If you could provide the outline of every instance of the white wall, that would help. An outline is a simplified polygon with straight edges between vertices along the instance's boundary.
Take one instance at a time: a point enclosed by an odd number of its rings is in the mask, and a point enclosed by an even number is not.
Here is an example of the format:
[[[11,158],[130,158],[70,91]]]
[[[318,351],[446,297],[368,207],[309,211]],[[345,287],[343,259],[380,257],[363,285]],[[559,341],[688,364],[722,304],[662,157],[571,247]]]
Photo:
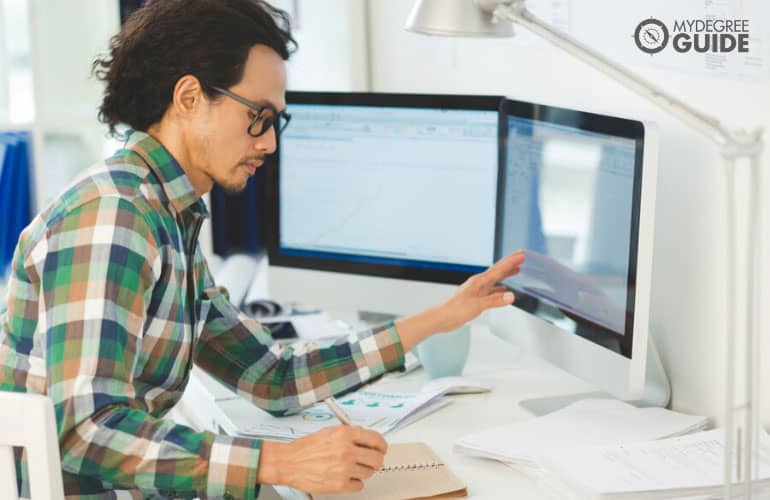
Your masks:
[[[89,77],[93,58],[108,48],[108,40],[119,28],[118,2],[101,0],[69,0],[62,2],[47,0],[0,0],[0,130],[26,130],[32,133],[32,175],[34,186],[35,213],[53,200],[78,172],[104,157],[106,127],[98,123],[96,115],[102,92],[102,84]],[[5,229],[0,220],[0,231]]]
[[[673,386],[673,408],[718,417],[722,415],[725,333],[724,285],[726,273],[735,271],[725,259],[725,222],[723,175],[716,146],[669,116],[593,70],[547,45],[502,40],[446,39],[418,36],[402,30],[413,0],[371,0],[370,5],[371,87],[373,91],[504,94],[514,98],[654,121],[659,125],[661,141],[653,274],[652,331]],[[743,81],[709,78],[688,73],[636,65],[631,68],[733,127],[770,129],[770,84],[766,81]],[[587,2],[572,2],[574,16],[594,16],[616,26],[606,38],[608,46],[629,41],[615,37],[623,8],[615,6],[610,16],[608,0]],[[631,34],[638,19],[619,32]],[[763,168],[770,166],[770,155],[765,155]],[[770,418],[770,409],[764,408],[765,422]],[[770,369],[765,370],[764,380],[770,380]],[[765,183],[762,194],[769,194]],[[765,271],[763,282],[770,281]]]
[[[98,0],[82,0],[62,2],[52,2],[45,0],[31,0],[30,5],[33,68],[35,80],[36,119],[48,122],[66,121],[78,127],[83,123],[96,125],[96,115],[103,91],[103,84],[90,76],[91,63],[98,54],[107,52],[109,38],[119,30],[118,2]],[[97,151],[101,156],[101,147]]]
[[[5,124],[10,120],[9,103],[8,68],[8,59],[6,47],[6,36],[7,29],[5,25],[4,4],[0,0],[0,27],[4,33],[0,33],[0,124]]]
[[[8,129],[18,129],[19,124],[28,123],[33,119],[34,108],[31,75],[29,69],[29,35],[27,5],[27,0],[0,0],[0,94],[0,127]]]
[[[300,48],[291,58],[288,64],[288,89],[295,90],[361,91],[367,89],[369,76],[367,72],[368,47],[366,41],[367,2],[359,0],[319,0],[294,2],[286,0],[272,2],[274,5],[291,13],[295,19],[293,34]]]

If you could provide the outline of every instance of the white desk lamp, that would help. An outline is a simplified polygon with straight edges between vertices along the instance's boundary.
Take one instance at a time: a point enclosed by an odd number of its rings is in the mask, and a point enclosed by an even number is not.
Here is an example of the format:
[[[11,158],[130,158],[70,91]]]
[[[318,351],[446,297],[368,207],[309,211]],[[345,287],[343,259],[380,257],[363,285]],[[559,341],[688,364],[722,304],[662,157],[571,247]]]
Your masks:
[[[513,21],[610,77],[706,135],[719,146],[724,163],[728,227],[727,262],[733,263],[737,254],[736,222],[734,182],[736,162],[740,159],[746,160],[750,186],[749,199],[748,227],[745,236],[745,263],[746,277],[741,284],[745,290],[745,326],[736,316],[736,279],[733,272],[727,272],[726,331],[736,335],[726,335],[726,344],[725,445],[724,496],[730,499],[732,492],[732,463],[737,460],[736,479],[744,481],[745,493],[750,499],[752,482],[758,466],[759,404],[759,314],[758,301],[761,290],[757,276],[761,269],[760,253],[761,243],[758,230],[760,226],[760,157],[763,148],[761,128],[750,132],[728,130],[718,120],[699,111],[566,34],[550,26],[527,10],[524,0],[417,0],[405,27],[408,31],[433,35],[478,37],[513,37]],[[735,399],[736,337],[745,335],[746,358],[745,381],[746,412],[743,427],[734,421]]]

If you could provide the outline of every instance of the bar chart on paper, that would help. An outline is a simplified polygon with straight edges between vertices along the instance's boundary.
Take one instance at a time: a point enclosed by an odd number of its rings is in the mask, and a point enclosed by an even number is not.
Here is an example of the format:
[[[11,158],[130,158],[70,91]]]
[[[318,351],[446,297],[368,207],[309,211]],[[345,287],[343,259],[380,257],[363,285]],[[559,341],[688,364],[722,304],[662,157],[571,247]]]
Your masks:
[[[360,426],[384,434],[432,412],[446,405],[450,402],[442,398],[442,392],[438,391],[422,393],[393,393],[374,391],[359,391],[340,398],[338,402],[355,426]],[[294,415],[286,417],[273,417],[266,414],[256,422],[251,422],[247,425],[239,425],[239,434],[273,439],[292,440],[312,433],[327,427],[339,425],[339,421],[324,403],[318,403]]]

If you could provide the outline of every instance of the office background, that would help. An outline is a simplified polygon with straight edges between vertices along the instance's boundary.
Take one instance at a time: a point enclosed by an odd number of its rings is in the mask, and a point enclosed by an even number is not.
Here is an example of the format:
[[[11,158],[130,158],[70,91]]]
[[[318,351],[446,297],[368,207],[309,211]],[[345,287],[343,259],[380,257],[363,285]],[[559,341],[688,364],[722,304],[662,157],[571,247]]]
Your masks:
[[[286,0],[271,2],[295,14],[300,49],[289,63],[289,87],[294,90],[341,90],[401,92],[503,94],[515,98],[657,122],[661,138],[651,315],[652,333],[673,386],[673,409],[721,418],[724,381],[724,284],[726,273],[735,271],[725,260],[724,177],[716,148],[707,140],[592,69],[530,36],[500,40],[447,39],[417,36],[402,30],[413,0]],[[101,0],[0,0],[0,130],[26,130],[32,132],[33,154],[37,159],[33,190],[39,205],[47,203],[79,170],[115,149],[116,142],[104,140],[104,129],[95,120],[101,87],[87,76],[95,53],[106,49],[108,37],[119,28],[119,2]],[[568,13],[567,22],[573,34],[694,105],[723,120],[731,128],[770,127],[770,79],[767,72],[745,78],[716,76],[696,69],[682,58],[680,67],[668,59],[663,65],[641,53],[632,57],[623,47],[633,43],[631,33],[640,19],[666,10],[666,0],[635,2],[631,0],[564,0]],[[770,46],[770,19],[752,18],[752,32]],[[695,18],[703,15],[703,1],[689,0],[679,7]],[[760,305],[769,303],[770,266],[766,264],[761,278],[766,287]],[[763,262],[770,261],[765,217]],[[770,401],[764,400],[764,424],[770,424]],[[769,308],[762,306],[762,326],[770,324]],[[765,199],[770,193],[766,175],[761,191]],[[770,358],[770,346],[765,340],[763,359]],[[764,381],[770,380],[770,364],[765,363]],[[770,169],[770,155],[765,154],[763,171]],[[210,243],[210,231],[201,237]]]

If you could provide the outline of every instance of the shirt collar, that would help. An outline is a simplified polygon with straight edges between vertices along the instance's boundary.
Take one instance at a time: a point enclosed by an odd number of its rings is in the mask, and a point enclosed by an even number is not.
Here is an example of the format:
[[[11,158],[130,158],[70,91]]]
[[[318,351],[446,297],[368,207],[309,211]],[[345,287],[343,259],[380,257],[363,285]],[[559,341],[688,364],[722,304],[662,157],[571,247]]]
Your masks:
[[[162,144],[145,132],[137,131],[128,131],[125,149],[130,150],[139,155],[160,180],[161,186],[169,202],[179,214],[192,207],[197,214],[208,215],[205,204],[195,190],[187,175],[179,164]]]

